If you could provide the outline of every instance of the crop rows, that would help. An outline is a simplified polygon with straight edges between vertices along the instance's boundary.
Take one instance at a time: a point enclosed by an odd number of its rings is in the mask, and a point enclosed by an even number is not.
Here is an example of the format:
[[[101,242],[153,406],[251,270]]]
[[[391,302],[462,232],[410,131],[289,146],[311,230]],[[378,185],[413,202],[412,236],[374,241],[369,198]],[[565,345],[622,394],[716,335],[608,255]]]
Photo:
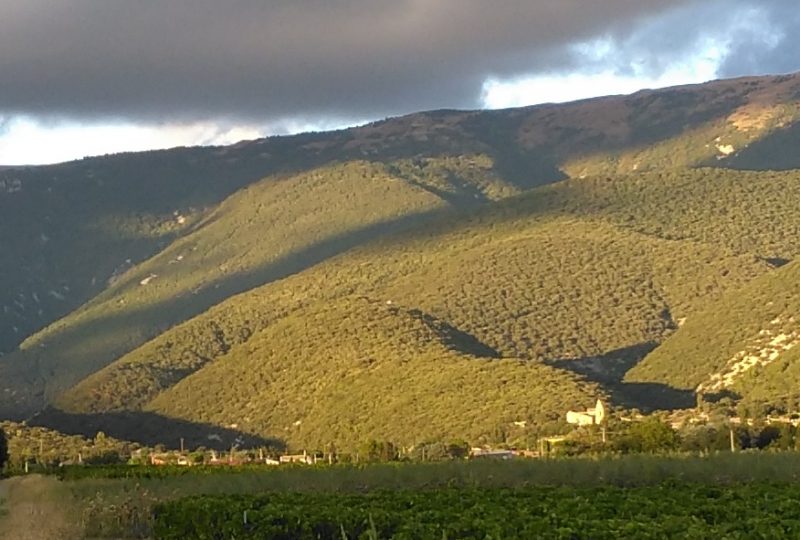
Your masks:
[[[564,539],[665,538],[800,538],[800,486],[772,486],[763,484],[725,487],[666,485],[628,489],[609,487],[586,489],[564,488],[542,488],[475,490],[448,489],[411,492],[378,492],[367,494],[311,494],[289,493],[254,496],[196,496],[160,504],[155,509],[155,537],[164,540],[189,538],[204,539],[234,538],[241,539],[306,539],[379,538],[415,539],[556,538]]]

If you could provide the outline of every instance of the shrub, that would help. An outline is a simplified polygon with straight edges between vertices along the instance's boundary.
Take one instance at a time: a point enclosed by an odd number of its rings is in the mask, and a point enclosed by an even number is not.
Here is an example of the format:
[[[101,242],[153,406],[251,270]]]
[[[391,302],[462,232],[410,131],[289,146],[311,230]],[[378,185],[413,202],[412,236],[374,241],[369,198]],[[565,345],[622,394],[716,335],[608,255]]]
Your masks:
[[[0,470],[1,472],[8,460],[8,446],[6,437],[5,433],[1,427],[0,429]]]

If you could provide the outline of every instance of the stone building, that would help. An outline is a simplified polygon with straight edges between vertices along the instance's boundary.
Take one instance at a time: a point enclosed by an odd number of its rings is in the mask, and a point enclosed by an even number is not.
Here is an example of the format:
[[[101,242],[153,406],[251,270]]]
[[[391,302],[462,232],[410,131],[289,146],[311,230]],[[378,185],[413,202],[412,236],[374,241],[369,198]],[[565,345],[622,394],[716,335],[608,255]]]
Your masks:
[[[586,409],[585,411],[568,411],[566,418],[568,423],[580,426],[597,425],[601,425],[606,417],[606,410],[601,400],[598,399],[596,403],[595,407]]]

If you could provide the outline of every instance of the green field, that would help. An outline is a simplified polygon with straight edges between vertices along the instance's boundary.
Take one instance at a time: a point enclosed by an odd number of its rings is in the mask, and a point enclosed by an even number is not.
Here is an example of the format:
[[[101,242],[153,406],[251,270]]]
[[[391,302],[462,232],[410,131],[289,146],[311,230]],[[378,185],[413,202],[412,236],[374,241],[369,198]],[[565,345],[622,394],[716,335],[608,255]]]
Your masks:
[[[327,531],[322,538],[341,538],[342,525],[350,538],[370,538],[375,530],[380,538],[463,538],[524,538],[535,532],[549,538],[721,538],[793,538],[798,533],[797,508],[800,492],[800,453],[724,453],[706,456],[636,456],[528,461],[455,461],[433,464],[403,464],[356,466],[201,470],[148,478],[144,473],[127,479],[85,477],[96,474],[88,467],[84,478],[58,482],[54,477],[12,477],[10,514],[0,525],[25,519],[13,510],[34,494],[45,510],[55,515],[45,517],[77,537],[108,538],[294,538],[298,531]],[[244,509],[249,512],[251,528],[241,529]],[[112,469],[98,469],[98,476],[113,476]],[[285,531],[283,536],[264,532],[272,528]]]
[[[158,505],[155,510],[154,536],[163,540],[234,538],[290,540],[297,539],[387,538],[400,539],[520,539],[543,538],[563,539],[674,538],[796,538],[800,533],[800,487],[756,485],[728,487],[684,486],[670,485],[627,489],[615,487],[588,488],[442,489],[420,492],[381,492],[367,495],[291,494],[260,496],[201,496]]]

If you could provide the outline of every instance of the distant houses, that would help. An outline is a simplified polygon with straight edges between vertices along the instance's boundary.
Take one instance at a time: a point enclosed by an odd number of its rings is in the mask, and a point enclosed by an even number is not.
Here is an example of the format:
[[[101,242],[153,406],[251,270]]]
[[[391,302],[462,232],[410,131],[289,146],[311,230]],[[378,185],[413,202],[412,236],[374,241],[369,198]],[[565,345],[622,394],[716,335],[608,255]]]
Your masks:
[[[471,449],[469,456],[472,459],[481,459],[504,460],[509,460],[515,457],[514,453],[512,450],[475,447]]]
[[[606,409],[601,400],[599,398],[596,403],[595,407],[586,409],[585,411],[568,411],[566,417],[567,423],[580,426],[600,425],[603,423],[606,417]]]
[[[307,464],[309,465],[317,463],[317,457],[307,454],[307,452],[303,452],[302,454],[289,455],[281,455],[279,458],[279,464]]]
[[[234,466],[263,464],[273,466],[299,464],[306,465],[312,465],[322,462],[330,462],[332,458],[324,459],[321,455],[304,452],[300,454],[287,454],[276,456],[266,454],[262,448],[257,455],[246,452],[232,452],[226,455],[212,450],[208,452],[197,452],[191,453],[175,451],[168,451],[146,454],[140,451],[131,456],[137,463],[145,462],[155,466],[177,465],[182,466],[204,465],[209,466]]]

